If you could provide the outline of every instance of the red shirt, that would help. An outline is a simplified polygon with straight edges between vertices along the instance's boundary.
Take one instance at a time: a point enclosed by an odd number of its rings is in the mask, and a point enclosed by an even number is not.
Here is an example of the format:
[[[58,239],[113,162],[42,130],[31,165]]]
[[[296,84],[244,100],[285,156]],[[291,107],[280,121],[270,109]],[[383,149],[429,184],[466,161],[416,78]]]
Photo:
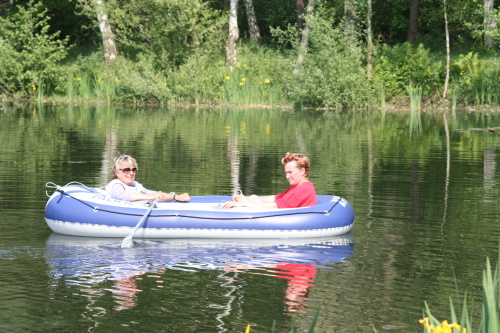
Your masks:
[[[310,264],[293,264],[290,263],[286,264],[280,264],[275,267],[281,271],[275,277],[283,278],[289,280],[293,284],[298,284],[308,286],[314,286],[313,282],[316,275],[316,269],[314,265]]]
[[[283,192],[275,196],[275,202],[278,208],[293,208],[313,206],[317,204],[316,192],[314,186],[311,182],[308,181],[296,186],[292,186]]]

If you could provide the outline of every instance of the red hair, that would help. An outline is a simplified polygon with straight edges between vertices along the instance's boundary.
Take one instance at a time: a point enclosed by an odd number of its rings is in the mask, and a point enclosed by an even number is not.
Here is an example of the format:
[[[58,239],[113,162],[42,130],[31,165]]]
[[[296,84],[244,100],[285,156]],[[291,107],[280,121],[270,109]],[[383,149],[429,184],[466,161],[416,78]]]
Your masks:
[[[282,162],[283,166],[290,162],[295,161],[299,169],[304,168],[305,170],[305,177],[308,177],[309,175],[310,162],[309,158],[306,157],[301,154],[287,152],[286,157],[282,158]]]

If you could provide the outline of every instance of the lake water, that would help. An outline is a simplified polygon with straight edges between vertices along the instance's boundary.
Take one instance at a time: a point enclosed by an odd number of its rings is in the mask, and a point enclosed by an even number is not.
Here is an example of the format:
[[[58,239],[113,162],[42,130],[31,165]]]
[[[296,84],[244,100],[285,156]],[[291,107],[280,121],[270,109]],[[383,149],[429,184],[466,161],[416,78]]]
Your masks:
[[[465,291],[477,324],[482,302],[481,279],[487,256],[496,264],[500,237],[499,190],[500,135],[493,128],[500,126],[500,114],[492,112],[347,112],[268,109],[208,109],[142,108],[127,106],[81,106],[3,105],[0,110],[0,332],[243,332],[249,323],[253,332],[289,332],[292,327],[306,331],[317,312],[316,332],[398,332],[423,331],[419,323],[426,301],[436,317],[450,320],[449,295],[460,305]],[[139,240],[133,249],[120,249],[121,239],[78,238],[53,234],[44,221],[47,181],[62,185],[74,181],[99,188],[112,179],[111,162],[118,153],[134,155],[140,165],[137,180],[150,189],[205,195],[229,195],[240,188],[245,194],[275,194],[287,188],[280,160],[287,151],[302,153],[311,158],[311,179],[319,194],[334,194],[346,198],[354,207],[357,221],[349,235],[318,239],[280,240]]]

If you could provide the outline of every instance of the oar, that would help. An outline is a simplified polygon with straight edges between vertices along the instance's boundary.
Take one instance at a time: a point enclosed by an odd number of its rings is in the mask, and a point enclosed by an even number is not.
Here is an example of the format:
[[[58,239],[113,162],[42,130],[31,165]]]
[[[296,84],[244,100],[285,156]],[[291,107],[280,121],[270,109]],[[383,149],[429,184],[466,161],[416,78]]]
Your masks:
[[[144,222],[152,210],[158,202],[160,198],[156,198],[150,205],[148,209],[141,219],[134,228],[132,232],[126,237],[122,240],[121,247],[124,248],[130,248],[134,246],[133,240],[132,239],[134,235],[137,230]]]

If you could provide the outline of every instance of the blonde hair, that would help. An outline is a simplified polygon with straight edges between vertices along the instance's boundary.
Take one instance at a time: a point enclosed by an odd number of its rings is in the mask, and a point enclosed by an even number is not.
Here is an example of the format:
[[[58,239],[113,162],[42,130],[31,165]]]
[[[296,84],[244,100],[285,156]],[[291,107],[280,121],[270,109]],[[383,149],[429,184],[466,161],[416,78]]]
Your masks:
[[[121,164],[126,163],[133,167],[138,168],[138,165],[135,159],[132,157],[128,155],[122,154],[114,159],[113,166],[113,171],[114,175],[113,179],[116,179],[117,177],[116,173],[119,168]]]
[[[294,161],[296,162],[299,169],[304,168],[305,172],[304,176],[307,177],[309,176],[310,160],[306,157],[301,154],[287,152],[286,156],[282,159],[282,163],[284,167],[287,163]]]

